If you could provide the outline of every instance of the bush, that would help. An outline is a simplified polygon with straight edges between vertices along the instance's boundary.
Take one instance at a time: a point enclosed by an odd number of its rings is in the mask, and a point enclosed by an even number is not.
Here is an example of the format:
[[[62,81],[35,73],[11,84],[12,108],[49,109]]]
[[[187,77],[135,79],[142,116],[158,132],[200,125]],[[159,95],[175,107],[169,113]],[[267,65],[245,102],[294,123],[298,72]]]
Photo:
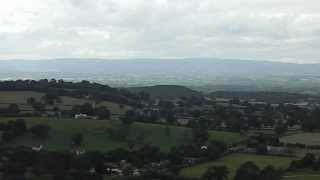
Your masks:
[[[72,136],[72,141],[73,145],[77,146],[81,146],[81,145],[83,141],[83,135],[81,133],[77,133]]]
[[[44,139],[48,138],[49,134],[50,127],[48,125],[38,124],[39,125],[34,125],[34,126],[30,128],[31,133],[37,138]]]
[[[11,142],[14,138],[15,137],[13,132],[9,131],[5,132],[1,135],[3,136],[1,137],[3,142],[7,143]]]

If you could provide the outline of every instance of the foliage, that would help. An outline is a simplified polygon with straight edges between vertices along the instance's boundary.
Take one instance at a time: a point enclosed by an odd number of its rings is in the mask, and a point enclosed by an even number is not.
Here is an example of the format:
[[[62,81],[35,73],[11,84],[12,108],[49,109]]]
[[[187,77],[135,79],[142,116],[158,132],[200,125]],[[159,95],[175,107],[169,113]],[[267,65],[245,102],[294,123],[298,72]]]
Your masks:
[[[229,172],[227,167],[225,166],[211,166],[213,167],[209,167],[207,171],[204,174],[202,178],[204,180],[227,180],[228,178],[228,176]]]
[[[35,136],[34,137],[41,139],[45,139],[48,138],[49,134],[50,127],[47,125],[42,124],[38,124],[33,126],[30,128],[31,133]]]
[[[72,141],[72,143],[76,146],[81,146],[83,142],[83,137],[82,133],[77,133],[75,134],[71,137]]]
[[[257,166],[252,162],[247,162],[243,164],[242,164],[237,171],[235,176],[234,179],[235,180],[258,180],[260,172],[260,170],[258,166]]]

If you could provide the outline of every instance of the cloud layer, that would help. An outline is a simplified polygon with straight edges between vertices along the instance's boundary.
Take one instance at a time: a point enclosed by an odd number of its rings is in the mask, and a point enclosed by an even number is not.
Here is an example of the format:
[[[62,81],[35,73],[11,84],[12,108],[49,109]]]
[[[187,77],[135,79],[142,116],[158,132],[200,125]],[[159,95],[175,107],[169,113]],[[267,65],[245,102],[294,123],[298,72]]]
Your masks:
[[[240,0],[227,0],[221,1],[213,0],[88,0],[12,0],[3,2],[0,8],[0,59],[31,58],[35,59],[72,57],[83,58],[145,58],[152,57],[157,58],[180,57],[212,57],[246,59],[267,60],[305,63],[316,62],[320,63],[320,1],[316,0]]]

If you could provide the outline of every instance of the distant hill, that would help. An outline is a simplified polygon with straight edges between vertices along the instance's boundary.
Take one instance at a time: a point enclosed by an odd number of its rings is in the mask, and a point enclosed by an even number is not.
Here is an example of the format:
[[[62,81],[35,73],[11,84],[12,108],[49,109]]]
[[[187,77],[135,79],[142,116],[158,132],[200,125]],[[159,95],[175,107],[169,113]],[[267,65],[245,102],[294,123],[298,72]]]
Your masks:
[[[300,100],[304,100],[310,98],[317,99],[320,97],[308,95],[292,93],[280,92],[266,92],[260,91],[256,92],[236,91],[218,91],[210,93],[210,97],[217,98],[239,98],[245,100],[255,99],[257,101],[262,101],[270,103],[294,102],[299,102]]]
[[[153,97],[160,98],[169,98],[182,97],[201,96],[201,93],[197,91],[195,91],[183,86],[171,85],[158,85],[154,86],[138,87],[136,87],[126,88],[131,92],[136,93],[141,92],[145,92],[149,94]]]
[[[62,59],[40,60],[0,60],[0,80],[31,79],[53,78],[58,79],[63,79],[69,81],[78,81],[87,80],[109,85],[113,87],[139,87],[166,84],[171,84],[192,87],[203,87],[195,89],[206,92],[235,90],[268,91],[275,91],[314,94],[320,93],[320,64],[300,64],[245,60],[220,59],[212,58],[191,58],[187,59],[124,59],[120,60],[110,59]]]

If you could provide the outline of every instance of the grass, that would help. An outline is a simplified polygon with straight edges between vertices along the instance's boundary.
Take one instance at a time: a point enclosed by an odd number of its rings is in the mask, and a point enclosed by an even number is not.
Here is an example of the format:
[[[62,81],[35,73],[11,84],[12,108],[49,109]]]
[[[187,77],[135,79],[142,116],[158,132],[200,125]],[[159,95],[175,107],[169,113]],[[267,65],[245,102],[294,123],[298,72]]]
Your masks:
[[[299,143],[309,145],[320,145],[320,133],[299,133],[297,134],[292,135],[288,136],[285,136],[280,139],[282,142],[291,143]]]
[[[316,180],[320,179],[320,173],[317,171],[316,171],[309,169],[302,169],[304,170],[299,170],[294,172],[290,172],[286,174],[285,175],[283,178],[285,180]]]
[[[19,105],[19,108],[23,111],[32,111],[32,107],[26,102],[29,97],[33,97],[34,98],[38,101],[40,101],[42,96],[44,95],[44,93],[29,91],[0,91],[0,108],[6,107],[10,104],[14,103]],[[93,101],[89,100],[76,98],[68,97],[63,96],[62,98],[61,96],[62,102],[63,103],[54,105],[60,108],[58,109],[65,110],[71,110],[72,106],[75,105],[79,105],[85,103],[93,103]],[[124,105],[122,109],[119,104],[111,102],[105,101],[103,101],[96,105],[100,106],[104,106],[108,107],[112,114],[122,114],[127,111],[129,107]],[[54,107],[52,106],[48,106],[46,107],[49,111],[50,110]]]
[[[285,177],[284,176],[283,180],[318,180],[320,179],[320,175],[297,175],[299,176]]]
[[[50,150],[64,151],[69,149],[71,144],[70,139],[74,133],[82,133],[84,137],[83,148],[87,150],[95,150],[106,151],[121,147],[127,148],[128,144],[124,141],[120,141],[110,137],[108,130],[110,128],[114,128],[119,126],[119,121],[111,120],[108,121],[104,120],[85,120],[63,119],[58,120],[50,118],[25,118],[28,127],[40,123],[49,125],[51,128],[48,140],[44,141],[35,140],[31,135],[26,135],[22,137],[19,137],[10,145],[17,146],[21,145],[28,146],[44,145],[44,147]],[[177,144],[190,140],[191,136],[191,131],[189,128],[172,126],[169,127],[169,134],[164,125],[140,123],[134,123],[131,128],[129,135],[130,138],[135,138],[140,136],[144,137],[144,142],[153,144],[159,146],[162,151],[167,151]],[[210,139],[215,140],[221,140],[227,143],[233,143],[242,140],[242,137],[236,133],[217,131],[210,131]],[[0,121],[7,121],[14,118],[2,118]]]
[[[283,157],[273,156],[262,156],[258,155],[242,154],[232,154],[227,156],[226,156],[218,160],[205,163],[204,163],[183,169],[180,173],[182,175],[186,177],[193,178],[197,178],[201,177],[204,172],[208,169],[208,167],[216,165],[223,165],[228,167],[230,173],[229,176],[230,178],[234,177],[236,171],[240,166],[242,164],[248,161],[251,161],[261,168],[263,168],[269,165],[272,165],[277,168],[287,168],[292,160],[294,160],[294,158]]]

